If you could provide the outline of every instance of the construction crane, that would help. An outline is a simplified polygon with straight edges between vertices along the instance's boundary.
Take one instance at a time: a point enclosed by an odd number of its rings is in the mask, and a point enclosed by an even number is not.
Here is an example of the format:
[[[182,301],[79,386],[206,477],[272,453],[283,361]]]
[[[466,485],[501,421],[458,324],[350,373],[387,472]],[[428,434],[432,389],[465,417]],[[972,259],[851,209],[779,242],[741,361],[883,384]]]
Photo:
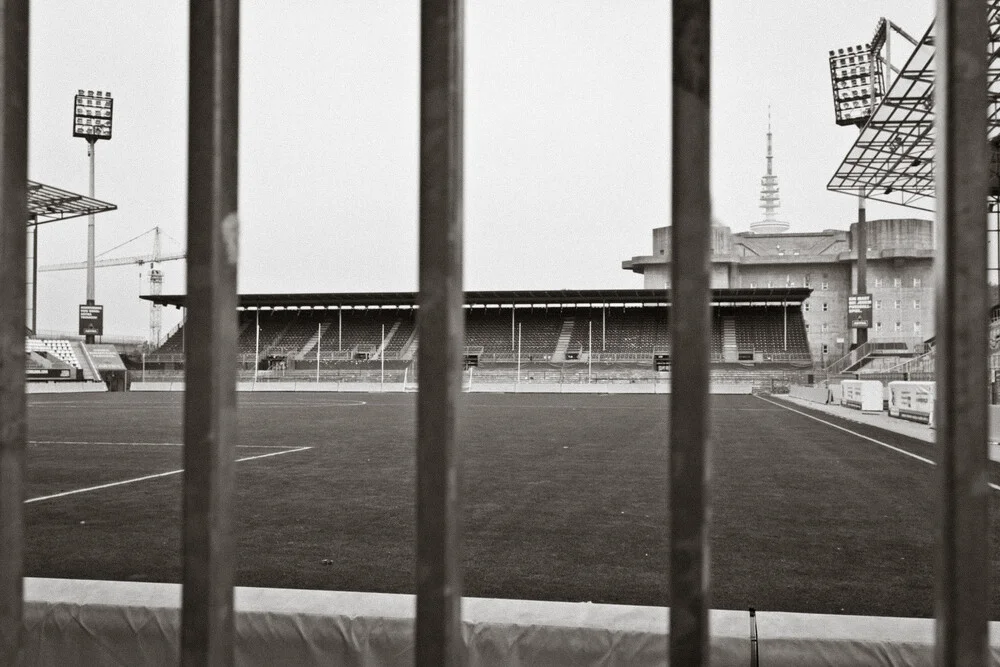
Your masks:
[[[182,252],[161,254],[161,231],[159,227],[155,227],[103,253],[106,254],[151,233],[153,234],[153,251],[148,254],[102,259],[95,261],[94,268],[150,264],[149,279],[149,295],[162,295],[163,274],[157,267],[157,263],[184,259],[187,255]],[[162,305],[150,302],[150,325],[149,342],[154,347],[159,347],[162,327]],[[78,270],[87,269],[87,262],[70,262],[37,267],[39,272]]]

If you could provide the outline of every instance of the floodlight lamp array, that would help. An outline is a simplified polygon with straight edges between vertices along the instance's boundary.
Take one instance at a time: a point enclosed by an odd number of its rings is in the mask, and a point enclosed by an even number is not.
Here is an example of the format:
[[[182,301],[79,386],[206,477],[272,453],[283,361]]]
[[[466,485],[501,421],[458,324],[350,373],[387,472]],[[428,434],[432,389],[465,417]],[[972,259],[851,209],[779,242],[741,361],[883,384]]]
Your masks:
[[[113,102],[110,92],[79,89],[74,99],[73,136],[84,138],[91,142],[101,139],[109,140],[112,136]]]
[[[864,125],[871,115],[876,103],[884,94],[880,61],[874,57],[870,44],[830,50],[829,60],[837,125]]]

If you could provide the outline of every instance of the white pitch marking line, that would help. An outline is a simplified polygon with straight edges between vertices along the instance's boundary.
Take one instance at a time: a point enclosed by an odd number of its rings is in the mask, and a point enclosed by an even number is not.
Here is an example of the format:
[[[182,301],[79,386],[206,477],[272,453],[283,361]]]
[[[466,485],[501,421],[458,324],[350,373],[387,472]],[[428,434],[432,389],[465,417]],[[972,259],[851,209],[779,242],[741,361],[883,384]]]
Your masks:
[[[935,462],[927,458],[859,433],[790,407],[762,397],[756,396],[761,400],[814,420],[868,441],[910,457],[933,466]],[[1000,485],[989,483],[989,487],[1000,492]]]
[[[158,442],[128,442],[106,441],[67,441],[45,440],[31,440],[28,444],[55,445],[91,445],[100,446],[104,445],[113,446],[119,445],[124,446],[151,447],[159,446],[176,447],[183,447],[184,443]],[[294,448],[289,446],[245,445],[237,445],[236,448],[273,449],[288,450]]]
[[[170,471],[89,487],[28,499],[23,502],[27,504],[79,494],[124,485],[170,476],[182,473],[184,468]],[[235,463],[299,452],[311,449],[313,447],[301,447],[292,449],[236,459]]]

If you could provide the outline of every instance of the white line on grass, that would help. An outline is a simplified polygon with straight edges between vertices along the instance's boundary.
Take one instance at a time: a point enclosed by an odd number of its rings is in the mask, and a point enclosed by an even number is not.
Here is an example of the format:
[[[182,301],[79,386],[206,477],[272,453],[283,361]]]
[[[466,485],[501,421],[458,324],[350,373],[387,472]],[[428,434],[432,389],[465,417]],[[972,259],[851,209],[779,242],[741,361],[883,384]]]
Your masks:
[[[184,468],[170,471],[89,487],[24,500],[27,504],[99,490],[170,476],[182,473]],[[236,459],[236,463],[293,453],[304,451],[313,448],[307,446],[275,452]]]
[[[75,445],[116,446],[154,447],[158,446],[171,447],[184,447],[183,443],[161,442],[130,442],[108,441],[68,441],[46,440],[31,440],[28,444],[51,445]],[[294,448],[287,446],[249,445],[237,445],[236,448],[273,449],[288,450]]]
[[[762,397],[758,395],[757,397],[761,400],[814,420],[839,430],[902,454],[933,466],[935,462],[925,457],[859,433],[793,408],[771,400]],[[1000,485],[989,483],[990,487],[995,490],[1000,491]]]

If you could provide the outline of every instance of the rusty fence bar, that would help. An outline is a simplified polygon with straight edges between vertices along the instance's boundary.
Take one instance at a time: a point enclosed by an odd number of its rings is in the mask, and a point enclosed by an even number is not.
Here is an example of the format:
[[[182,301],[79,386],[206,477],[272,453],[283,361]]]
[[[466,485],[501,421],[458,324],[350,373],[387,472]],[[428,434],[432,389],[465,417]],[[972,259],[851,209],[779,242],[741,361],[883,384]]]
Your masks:
[[[710,99],[710,0],[673,0],[672,201],[672,334],[675,350],[672,381],[677,390],[672,393],[670,415],[670,600],[669,655],[671,665],[708,665],[708,601],[709,432],[710,230],[711,211],[709,175]]]
[[[710,283],[709,279],[711,202],[709,181],[710,95],[710,0],[673,0],[672,175],[672,311],[670,322],[674,347],[670,412],[670,576],[669,665],[708,665],[708,529],[709,439]]]
[[[236,422],[237,315],[237,269],[239,230],[237,211],[239,0],[192,0],[190,7],[190,49],[188,175],[188,261],[187,278],[188,312],[185,366],[187,374],[184,415],[183,580],[181,658],[184,665],[231,665],[233,661],[233,600],[234,542],[232,532]]]
[[[28,0],[0,0],[0,169],[0,665],[15,664],[22,621],[24,520],[23,515],[26,424],[24,332],[26,299],[27,148],[28,64]]]
[[[464,664],[464,646],[460,629],[462,582],[460,567],[460,456],[456,435],[461,388],[464,331],[462,270],[463,86],[463,0],[422,0],[421,9],[419,244],[419,336],[418,363],[420,379],[417,401],[417,535],[415,664],[438,667]]]
[[[986,395],[988,306],[987,282],[987,188],[988,166],[987,137],[987,3],[982,0],[938,0],[936,30],[936,192],[937,198],[936,319],[937,353],[936,365],[937,399],[936,407],[939,489],[937,573],[936,580],[936,660],[938,665],[988,665],[989,565],[988,408]]]

